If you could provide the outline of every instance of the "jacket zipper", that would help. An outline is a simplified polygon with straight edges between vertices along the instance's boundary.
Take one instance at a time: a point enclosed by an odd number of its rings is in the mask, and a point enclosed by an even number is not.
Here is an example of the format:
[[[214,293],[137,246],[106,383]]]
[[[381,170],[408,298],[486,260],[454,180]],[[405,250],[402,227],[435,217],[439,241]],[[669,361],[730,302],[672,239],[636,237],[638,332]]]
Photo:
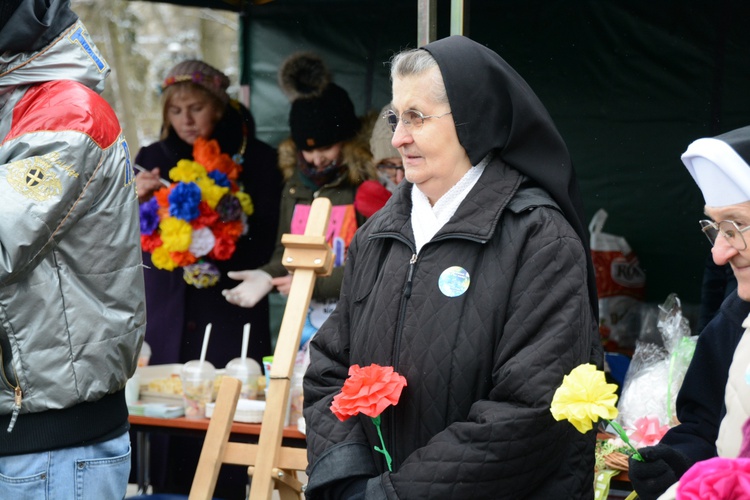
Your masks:
[[[11,363],[10,368],[13,372],[13,375],[16,382],[12,384],[8,376],[8,374],[5,370],[5,364],[3,360],[3,349],[0,345],[0,377],[2,377],[2,381],[5,382],[5,386],[13,389],[13,411],[10,417],[10,421],[8,424],[8,428],[6,432],[12,432],[19,414],[21,413],[21,403],[23,400],[23,392],[21,389],[21,385],[18,381],[18,375],[14,366]]]
[[[398,371],[398,363],[400,347],[401,333],[405,316],[407,302],[411,295],[413,277],[417,259],[417,255],[415,252],[410,259],[406,282],[405,282],[402,295],[404,300],[402,300],[399,313],[398,328],[396,332],[392,354],[392,358],[394,363],[394,370]]]
[[[394,341],[394,347],[392,357],[394,364],[394,370],[398,372],[398,365],[401,336],[406,309],[407,302],[411,295],[413,278],[417,260],[417,253],[413,253],[410,259],[406,282],[404,285],[400,310],[399,315],[398,327]],[[399,463],[399,457],[397,456],[396,437],[394,431],[395,427],[393,424],[394,418],[389,423],[390,431],[388,431],[393,464]]]
[[[23,395],[19,384],[14,389],[14,406],[8,428],[7,428],[6,432],[8,433],[12,432],[19,414],[20,412]]]
[[[14,373],[16,382],[15,385],[10,382],[2,364],[0,364],[0,373],[7,387],[12,387],[14,392],[14,404],[9,425],[6,431],[8,433],[12,432],[20,412],[23,397],[23,393],[18,380],[18,376]],[[0,361],[2,358],[2,348],[0,348]],[[11,365],[11,369],[15,372],[14,368]]]

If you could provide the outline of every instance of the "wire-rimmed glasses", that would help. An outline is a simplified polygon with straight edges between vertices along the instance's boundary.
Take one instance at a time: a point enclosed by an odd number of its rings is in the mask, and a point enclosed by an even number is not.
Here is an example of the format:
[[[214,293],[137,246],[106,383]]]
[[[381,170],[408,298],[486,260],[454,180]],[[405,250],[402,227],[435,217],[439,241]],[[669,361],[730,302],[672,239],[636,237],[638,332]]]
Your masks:
[[[451,111],[438,115],[426,115],[416,110],[408,109],[401,113],[400,118],[393,110],[389,110],[384,113],[383,117],[391,127],[391,128],[394,133],[400,120],[409,131],[421,128],[425,120],[432,118],[441,118],[453,112]]]
[[[400,170],[402,179],[404,175],[404,168],[402,165],[382,162],[375,166],[379,171],[386,176],[393,182],[397,184],[399,180],[398,176]]]
[[[703,232],[707,237],[713,246],[720,233],[732,247],[739,251],[747,250],[747,243],[742,233],[750,229],[750,226],[740,228],[735,221],[727,220],[716,222],[708,220],[699,220]]]

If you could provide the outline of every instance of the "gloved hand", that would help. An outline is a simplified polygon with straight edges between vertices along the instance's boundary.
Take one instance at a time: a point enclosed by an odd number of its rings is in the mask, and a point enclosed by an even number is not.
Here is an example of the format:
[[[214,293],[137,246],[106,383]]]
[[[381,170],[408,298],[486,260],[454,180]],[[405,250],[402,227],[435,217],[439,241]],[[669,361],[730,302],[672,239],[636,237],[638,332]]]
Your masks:
[[[689,468],[689,461],[683,454],[672,447],[664,444],[658,444],[654,446],[641,448],[638,450],[645,462],[641,462],[630,457],[628,475],[633,486],[638,495],[639,500],[655,500],[682,476]]]
[[[222,290],[222,294],[228,302],[243,307],[252,308],[272,290],[272,277],[266,272],[259,270],[246,270],[244,271],[231,271],[227,273],[228,277],[235,280],[242,280],[242,283],[231,289]]]

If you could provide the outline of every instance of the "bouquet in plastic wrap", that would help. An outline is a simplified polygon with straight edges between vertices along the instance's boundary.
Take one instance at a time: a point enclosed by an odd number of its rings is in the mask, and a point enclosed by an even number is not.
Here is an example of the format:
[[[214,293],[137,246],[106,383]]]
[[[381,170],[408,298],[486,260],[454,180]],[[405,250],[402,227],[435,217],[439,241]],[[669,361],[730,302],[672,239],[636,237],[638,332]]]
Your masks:
[[[662,345],[652,342],[638,341],[624,382],[618,407],[619,413],[618,421],[623,427],[632,431],[631,437],[642,446],[654,445],[667,429],[678,423],[675,414],[675,400],[694,352],[697,337],[692,336],[688,320],[683,316],[680,301],[676,294],[671,294],[658,309],[657,328],[661,335]]]

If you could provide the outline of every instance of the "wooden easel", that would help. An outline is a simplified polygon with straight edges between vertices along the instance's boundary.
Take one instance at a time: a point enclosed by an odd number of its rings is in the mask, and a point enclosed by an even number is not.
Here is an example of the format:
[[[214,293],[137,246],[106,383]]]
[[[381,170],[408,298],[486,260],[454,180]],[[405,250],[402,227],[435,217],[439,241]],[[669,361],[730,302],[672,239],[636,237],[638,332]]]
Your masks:
[[[297,471],[304,471],[307,465],[306,449],[282,447],[282,436],[294,364],[316,277],[330,275],[333,265],[333,255],[330,247],[326,242],[326,232],[331,210],[331,201],[326,198],[317,198],[312,204],[304,235],[284,234],[281,240],[285,247],[282,263],[294,274],[275,350],[262,425],[258,444],[228,442],[230,429],[240,390],[239,381],[227,377],[221,384],[213,417],[207,433],[188,500],[211,500],[214,491],[221,463],[248,465],[248,474],[252,476],[250,500],[270,500],[274,489],[278,489],[281,500],[300,500],[303,486],[297,477]]]

